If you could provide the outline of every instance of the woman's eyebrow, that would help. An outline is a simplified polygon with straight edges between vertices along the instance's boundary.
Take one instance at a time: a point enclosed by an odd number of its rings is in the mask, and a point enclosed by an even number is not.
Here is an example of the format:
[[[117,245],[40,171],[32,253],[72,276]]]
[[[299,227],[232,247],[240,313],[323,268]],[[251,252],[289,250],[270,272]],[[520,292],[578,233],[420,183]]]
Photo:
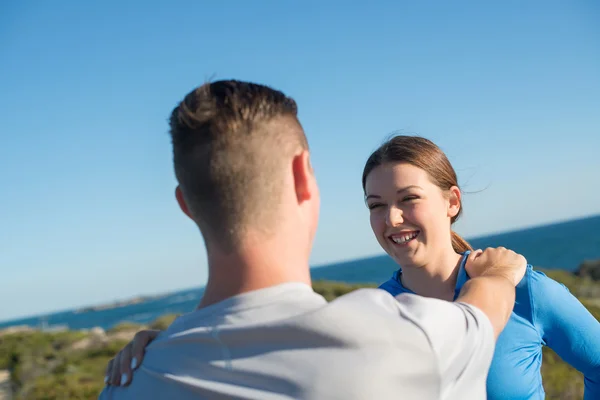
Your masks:
[[[417,185],[412,185],[405,187],[398,190],[396,193],[399,194],[405,191],[412,189],[419,189],[423,190],[422,187],[421,187]],[[366,198],[366,200],[373,198],[380,199],[381,197],[381,196],[373,194],[369,194]]]

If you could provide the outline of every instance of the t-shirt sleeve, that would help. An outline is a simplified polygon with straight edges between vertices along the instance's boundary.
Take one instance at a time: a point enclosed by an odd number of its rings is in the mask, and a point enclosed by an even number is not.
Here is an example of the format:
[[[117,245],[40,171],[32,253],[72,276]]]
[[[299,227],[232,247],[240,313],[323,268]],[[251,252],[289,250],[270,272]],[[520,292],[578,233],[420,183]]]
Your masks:
[[[466,386],[473,390],[473,385],[479,386],[485,395],[485,385],[489,368],[493,357],[495,345],[495,338],[493,328],[489,319],[482,311],[473,306],[464,303],[450,302],[408,294],[402,294],[395,297],[404,317],[410,320],[424,332],[436,357],[442,386],[442,398],[451,397],[451,394],[458,393]]]

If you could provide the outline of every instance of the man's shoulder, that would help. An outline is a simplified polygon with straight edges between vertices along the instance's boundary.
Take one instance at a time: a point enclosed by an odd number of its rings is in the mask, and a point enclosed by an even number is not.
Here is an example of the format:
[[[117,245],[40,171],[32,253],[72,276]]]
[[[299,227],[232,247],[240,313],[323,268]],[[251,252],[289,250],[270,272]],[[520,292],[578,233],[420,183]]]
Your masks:
[[[397,342],[400,336],[414,340],[415,346],[421,343],[426,347],[427,343],[423,330],[411,315],[411,309],[417,307],[422,301],[419,296],[410,294],[402,294],[395,297],[384,290],[376,288],[362,288],[339,297],[330,302],[326,305],[305,317],[309,320],[330,321],[329,327],[336,330],[342,334],[349,331],[357,337],[381,337],[382,341]],[[409,298],[415,301],[415,306],[411,305]],[[298,321],[303,324],[304,317]]]
[[[356,312],[373,312],[389,314],[397,314],[398,306],[398,302],[394,296],[385,290],[380,288],[360,288],[337,298],[329,302],[328,306],[334,308],[351,308]]]
[[[426,318],[428,314],[432,311],[444,312],[450,308],[464,307],[462,304],[422,296],[407,292],[403,292],[398,294],[393,295],[386,290],[381,288],[362,288],[337,298],[328,304],[333,307],[340,308],[345,308],[349,307],[358,312],[364,311],[388,316],[393,315],[397,317],[396,319],[414,321],[415,319]]]
[[[445,301],[433,298],[429,298],[406,292],[393,295],[384,289],[380,288],[361,288],[337,298],[330,302],[328,306],[336,311],[349,309],[357,314],[363,312],[387,317],[389,321],[407,320],[414,322],[416,316],[421,316],[425,315],[432,310],[444,310],[449,307],[456,307],[455,303]]]
[[[357,316],[365,321],[365,325],[374,329],[386,327],[390,332],[400,333],[409,337],[416,343],[422,343],[423,351],[430,350],[438,353],[441,346],[445,346],[455,339],[468,338],[480,341],[484,345],[494,347],[495,342],[491,323],[488,317],[480,310],[469,304],[448,301],[425,297],[409,293],[404,293],[394,296],[381,289],[362,289],[341,297],[337,301],[344,306],[339,308],[346,309],[351,308],[362,315]],[[335,305],[335,301],[330,304]]]

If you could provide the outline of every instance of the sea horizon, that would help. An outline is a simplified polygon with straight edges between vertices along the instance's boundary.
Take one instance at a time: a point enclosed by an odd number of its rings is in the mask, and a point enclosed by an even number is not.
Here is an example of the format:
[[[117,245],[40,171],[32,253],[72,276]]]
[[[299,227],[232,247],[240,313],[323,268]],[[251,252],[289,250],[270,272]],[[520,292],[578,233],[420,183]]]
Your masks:
[[[573,272],[584,260],[600,259],[600,214],[531,226],[520,229],[509,230],[465,239],[475,248],[480,248],[504,246],[525,255],[529,263],[538,268],[567,270]],[[313,280],[332,280],[350,283],[382,283],[399,267],[385,252],[377,254],[330,262],[311,266],[311,276]],[[62,316],[92,312],[108,312],[141,304],[148,304],[172,297],[197,301],[202,294],[205,286],[201,285],[164,292],[140,294],[108,302],[76,306],[61,310],[46,312],[0,320],[0,329],[11,326],[28,325],[34,320],[43,321]],[[566,233],[575,231],[581,232],[577,236],[580,240],[573,240],[573,236]],[[553,242],[554,246],[547,246],[547,242]]]

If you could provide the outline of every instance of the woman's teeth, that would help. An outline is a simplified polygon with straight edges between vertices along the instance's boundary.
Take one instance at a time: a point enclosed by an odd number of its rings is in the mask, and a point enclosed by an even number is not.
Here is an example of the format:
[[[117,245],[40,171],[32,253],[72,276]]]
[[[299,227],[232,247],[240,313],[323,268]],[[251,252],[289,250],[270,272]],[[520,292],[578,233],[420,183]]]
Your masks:
[[[419,232],[417,231],[418,232],[414,232],[403,235],[396,235],[392,237],[392,239],[395,243],[399,244],[403,244],[417,237]]]

